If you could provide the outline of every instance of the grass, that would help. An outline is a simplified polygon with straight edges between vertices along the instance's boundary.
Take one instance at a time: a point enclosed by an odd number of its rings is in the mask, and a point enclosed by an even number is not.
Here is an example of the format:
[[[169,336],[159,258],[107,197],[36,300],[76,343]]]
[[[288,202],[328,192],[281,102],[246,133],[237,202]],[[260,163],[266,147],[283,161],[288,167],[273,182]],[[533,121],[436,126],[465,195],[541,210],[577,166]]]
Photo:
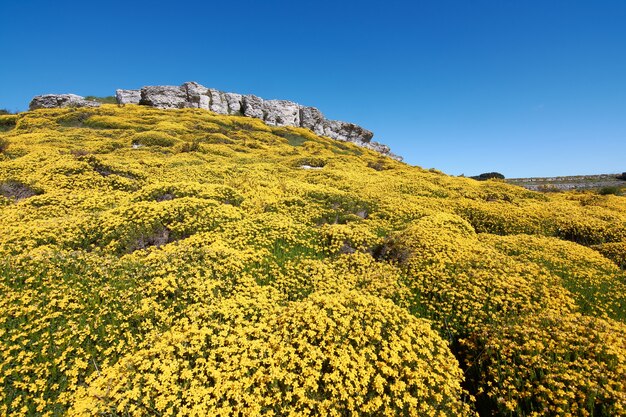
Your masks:
[[[307,138],[297,134],[291,133],[287,133],[282,135],[288,142],[290,146],[301,146],[308,140]]]

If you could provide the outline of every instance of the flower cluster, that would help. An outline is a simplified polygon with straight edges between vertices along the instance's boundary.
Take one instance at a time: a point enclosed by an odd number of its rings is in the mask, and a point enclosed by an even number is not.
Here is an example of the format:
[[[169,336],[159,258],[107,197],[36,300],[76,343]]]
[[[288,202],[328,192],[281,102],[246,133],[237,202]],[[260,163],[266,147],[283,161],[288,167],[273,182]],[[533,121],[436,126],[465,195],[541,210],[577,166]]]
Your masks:
[[[467,365],[474,376],[478,396],[501,414],[537,416],[545,415],[562,416],[578,415],[583,416],[601,415],[606,416],[617,416],[626,414],[626,360],[624,356],[624,341],[626,337],[626,327],[623,323],[576,314],[557,315],[546,313],[495,326],[463,342],[473,354],[467,355]]]

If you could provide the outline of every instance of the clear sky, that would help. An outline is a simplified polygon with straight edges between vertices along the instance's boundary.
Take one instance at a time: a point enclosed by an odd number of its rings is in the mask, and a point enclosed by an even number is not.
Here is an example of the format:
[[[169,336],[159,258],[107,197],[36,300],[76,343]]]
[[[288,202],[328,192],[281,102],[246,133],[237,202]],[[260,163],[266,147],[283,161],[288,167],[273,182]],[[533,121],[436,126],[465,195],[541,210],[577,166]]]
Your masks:
[[[608,173],[626,171],[626,0],[569,0],[293,1],[117,1],[0,1],[0,108],[24,111],[33,95],[48,93],[74,93],[82,95],[113,95],[116,88],[138,88],[145,85],[177,85],[189,80],[222,90],[290,100],[318,107],[327,117],[357,123],[375,132],[375,140],[388,144],[409,163],[455,175],[499,171],[507,177]]]

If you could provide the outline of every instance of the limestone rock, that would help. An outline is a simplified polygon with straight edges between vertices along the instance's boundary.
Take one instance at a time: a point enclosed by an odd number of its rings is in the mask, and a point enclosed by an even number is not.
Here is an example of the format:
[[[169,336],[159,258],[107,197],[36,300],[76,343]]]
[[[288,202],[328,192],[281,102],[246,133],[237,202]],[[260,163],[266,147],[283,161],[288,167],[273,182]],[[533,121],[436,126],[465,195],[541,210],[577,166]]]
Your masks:
[[[190,107],[187,97],[187,92],[185,87],[179,86],[150,86],[141,88],[141,99],[139,104],[166,109],[170,109]]]
[[[139,104],[141,97],[141,90],[133,90],[117,89],[116,92],[116,97],[118,104],[122,105],[129,104]]]
[[[283,126],[300,126],[300,106],[296,103],[284,100],[264,100],[262,103],[263,119],[268,125]]]
[[[264,119],[263,110],[263,100],[257,96],[251,95],[244,95],[242,101],[242,107],[241,111],[244,116],[252,117],[255,118]]]
[[[324,126],[325,118],[321,112],[317,108],[311,107],[300,107],[300,126],[309,129],[315,133],[319,135],[324,135]]]
[[[392,153],[389,147],[389,146],[373,141],[372,141],[368,143],[364,143],[362,146],[380,153],[391,157],[394,159],[398,160],[402,160],[402,158]]]
[[[182,107],[192,107],[205,109],[209,109],[210,103],[210,99],[208,95],[209,89],[197,83],[193,82],[187,82],[181,86],[184,90],[186,94],[186,102]]]
[[[84,97],[73,94],[50,94],[46,95],[42,95],[34,97],[29,104],[29,109],[32,110],[42,108],[78,107],[97,107],[101,105],[99,102],[87,100]]]
[[[214,89],[209,89],[210,104],[209,109],[214,112],[220,114],[230,114],[229,109],[228,102],[226,98],[225,93]]]
[[[373,136],[372,132],[352,123],[328,120],[324,124],[324,135],[337,140],[352,142],[370,142]]]
[[[243,104],[242,103],[243,99],[243,95],[234,93],[224,93],[224,96],[228,104],[228,114],[239,115],[243,114],[242,109]]]

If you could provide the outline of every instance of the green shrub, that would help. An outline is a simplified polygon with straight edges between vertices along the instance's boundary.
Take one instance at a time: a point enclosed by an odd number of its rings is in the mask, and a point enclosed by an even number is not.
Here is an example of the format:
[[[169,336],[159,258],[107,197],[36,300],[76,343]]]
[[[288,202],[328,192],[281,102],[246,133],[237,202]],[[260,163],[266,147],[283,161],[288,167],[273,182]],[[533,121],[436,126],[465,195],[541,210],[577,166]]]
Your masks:
[[[86,96],[85,98],[86,100],[95,101],[104,104],[117,104],[117,100],[115,96],[98,97],[96,96]]]
[[[5,113],[0,113],[0,132],[4,131],[8,131],[16,126],[18,116],[16,115],[9,114]]]
[[[155,146],[170,147],[177,143],[177,139],[167,133],[154,131],[147,131],[145,132],[141,132],[133,135],[132,140],[132,145]]]
[[[598,190],[598,194],[603,195],[614,195],[618,196],[622,195],[622,188],[618,186],[607,186],[603,187]]]

